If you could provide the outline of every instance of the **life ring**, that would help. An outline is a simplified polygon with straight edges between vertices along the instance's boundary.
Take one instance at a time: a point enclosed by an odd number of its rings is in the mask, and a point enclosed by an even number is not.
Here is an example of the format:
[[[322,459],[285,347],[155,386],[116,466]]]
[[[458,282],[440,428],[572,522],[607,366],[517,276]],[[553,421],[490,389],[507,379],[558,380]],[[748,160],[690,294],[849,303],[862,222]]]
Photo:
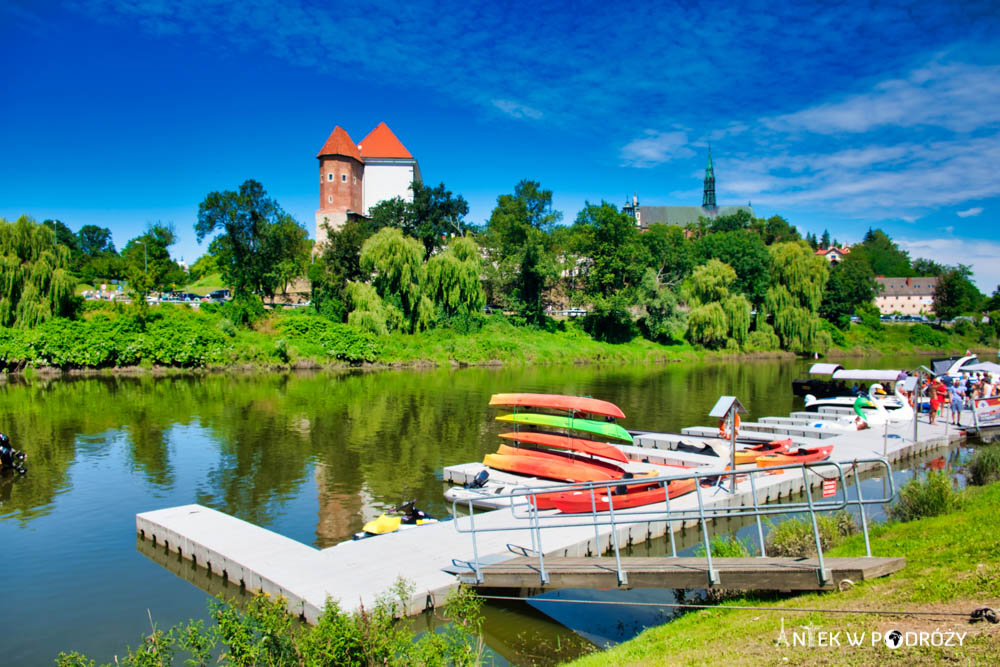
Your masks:
[[[727,430],[727,420],[725,417],[719,420],[719,429],[720,437],[725,440],[731,440],[730,436]],[[735,416],[735,435],[737,435],[741,424],[741,421],[738,412]]]

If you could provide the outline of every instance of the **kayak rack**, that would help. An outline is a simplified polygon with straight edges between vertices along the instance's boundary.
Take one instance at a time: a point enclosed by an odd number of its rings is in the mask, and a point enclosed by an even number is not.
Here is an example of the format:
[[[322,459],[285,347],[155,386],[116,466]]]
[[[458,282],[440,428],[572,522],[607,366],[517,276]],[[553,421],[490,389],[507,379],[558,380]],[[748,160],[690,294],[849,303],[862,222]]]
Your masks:
[[[872,558],[865,506],[887,504],[896,494],[889,461],[880,457],[841,462],[831,460],[733,471],[696,471],[658,477],[516,488],[507,497],[510,512],[518,521],[499,527],[477,527],[472,499],[453,501],[454,526],[457,532],[471,534],[473,561],[452,561],[466,583],[489,587],[510,587],[511,571],[512,561],[497,562],[495,556],[484,562],[479,558],[478,536],[485,532],[524,531],[526,527],[531,537],[531,547],[508,546],[508,550],[519,555],[518,564],[524,572],[517,579],[523,588],[527,571],[544,587],[559,585],[549,578],[554,565],[563,582],[572,581],[578,587],[588,571],[604,582],[613,571],[619,587],[629,587],[630,569],[648,582],[660,581],[663,588],[709,588],[740,581],[743,588],[779,588],[802,585],[802,573],[813,572],[816,578],[805,585],[805,589],[828,589],[843,579],[876,576],[900,569],[906,560]],[[836,560],[836,578],[824,557],[816,513],[840,511],[857,506],[868,558]],[[815,559],[767,558],[762,517],[791,513],[808,513],[817,552]],[[601,553],[601,527],[610,527],[610,548],[614,558],[571,558],[546,557],[542,538],[547,530],[593,525],[596,551]],[[754,558],[713,559],[708,520],[754,518],[760,555]],[[619,533],[627,534],[629,525],[665,522],[670,544],[670,556],[657,559],[663,566],[659,572],[650,572],[649,558],[622,558]],[[611,499],[617,489],[660,483],[666,490],[670,481],[695,479],[695,492],[680,496],[640,507],[615,510]],[[537,509],[534,499],[547,493],[575,492],[590,494],[591,512],[567,514]],[[701,529],[704,558],[678,558],[673,528],[678,521],[682,526],[697,522]],[[775,484],[799,473],[804,500],[793,500],[790,492],[784,501],[779,493],[774,502],[761,503]],[[864,498],[859,473],[874,469],[888,481],[879,497]],[[683,585],[662,584],[662,575],[668,575],[675,569],[673,581]],[[823,494],[814,500],[812,487],[822,483]],[[599,496],[609,506],[607,511],[596,510]],[[567,561],[579,561],[580,566],[573,572]],[[853,472],[853,498],[847,483]],[[507,574],[487,581],[488,573]],[[755,575],[762,585],[746,584]],[[467,516],[458,516],[459,506],[468,511]],[[727,580],[720,578],[720,561]],[[645,575],[660,574],[660,579]]]

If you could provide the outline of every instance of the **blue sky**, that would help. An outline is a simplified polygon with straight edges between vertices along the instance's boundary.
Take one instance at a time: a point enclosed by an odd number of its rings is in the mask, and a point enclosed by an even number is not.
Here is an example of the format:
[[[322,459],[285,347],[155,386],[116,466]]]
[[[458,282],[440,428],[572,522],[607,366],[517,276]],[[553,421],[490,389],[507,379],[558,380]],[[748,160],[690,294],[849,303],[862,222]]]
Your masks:
[[[0,81],[6,96],[0,112],[0,217],[60,218],[73,229],[90,223],[110,227],[119,248],[155,221],[172,222],[181,238],[172,253],[190,262],[204,252],[193,232],[198,203],[212,190],[232,189],[252,177],[312,232],[319,195],[315,154],[338,123],[357,141],[384,120],[418,160],[426,183],[441,182],[470,201],[470,222],[486,220],[499,194],[510,193],[520,178],[532,178],[554,192],[555,205],[570,223],[586,201],[621,204],[636,190],[643,205],[699,204],[707,145],[712,145],[720,204],[752,203],[758,216],[782,215],[806,233],[828,231],[841,242],[855,242],[872,226],[883,228],[913,255],[973,264],[980,289],[990,294],[1000,281],[1000,177],[1000,6],[995,2],[648,3],[640,8],[594,2],[394,3],[227,0],[85,0],[44,2],[6,1],[0,9]]]

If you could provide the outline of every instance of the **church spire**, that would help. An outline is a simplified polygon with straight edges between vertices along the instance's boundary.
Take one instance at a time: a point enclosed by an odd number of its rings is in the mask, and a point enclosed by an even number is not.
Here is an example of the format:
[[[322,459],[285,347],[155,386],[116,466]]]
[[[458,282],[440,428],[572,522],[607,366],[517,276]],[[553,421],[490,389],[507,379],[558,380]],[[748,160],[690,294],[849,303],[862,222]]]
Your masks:
[[[709,211],[716,211],[715,183],[714,169],[712,162],[710,145],[709,144],[708,157],[704,181],[703,200],[702,207]]]

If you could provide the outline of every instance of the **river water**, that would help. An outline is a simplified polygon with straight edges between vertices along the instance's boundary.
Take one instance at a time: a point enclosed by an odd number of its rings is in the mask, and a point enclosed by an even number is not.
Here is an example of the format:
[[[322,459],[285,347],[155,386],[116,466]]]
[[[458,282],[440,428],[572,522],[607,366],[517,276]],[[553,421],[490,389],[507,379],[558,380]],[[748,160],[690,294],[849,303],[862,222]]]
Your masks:
[[[346,539],[382,510],[410,499],[435,516],[447,516],[441,479],[442,466],[477,460],[497,448],[500,429],[488,404],[491,393],[516,391],[591,395],[618,403],[629,417],[622,424],[629,428],[670,431],[711,421],[706,415],[720,394],[737,395],[754,416],[785,414],[796,408],[790,381],[803,375],[810,362],[743,362],[389,371],[363,373],[108,377],[24,381],[13,379],[0,383],[0,430],[29,455],[29,473],[24,477],[0,476],[0,565],[4,574],[2,660],[5,665],[48,665],[59,651],[78,650],[106,663],[149,632],[149,615],[163,629],[189,618],[207,618],[207,594],[219,583],[166,562],[136,544],[135,513],[189,503],[201,503],[322,549]],[[527,604],[487,604],[486,634],[497,663],[563,660],[592,646],[584,637],[600,643],[625,639],[647,623],[641,615],[609,631],[575,633]],[[917,367],[922,357],[849,361],[855,367]]]

